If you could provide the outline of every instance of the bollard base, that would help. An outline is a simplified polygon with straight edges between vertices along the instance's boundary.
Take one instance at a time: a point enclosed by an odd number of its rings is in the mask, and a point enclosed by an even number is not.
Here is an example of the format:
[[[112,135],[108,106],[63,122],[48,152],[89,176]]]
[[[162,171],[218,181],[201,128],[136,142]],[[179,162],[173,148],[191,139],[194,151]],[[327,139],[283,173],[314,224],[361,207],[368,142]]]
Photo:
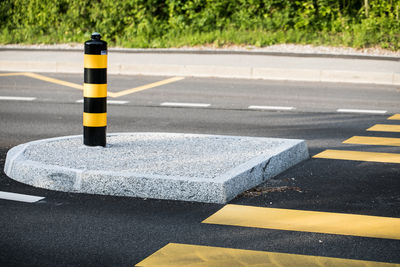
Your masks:
[[[106,145],[106,126],[104,127],[88,127],[84,126],[83,133],[83,141],[84,145],[89,146],[101,146],[105,147]]]

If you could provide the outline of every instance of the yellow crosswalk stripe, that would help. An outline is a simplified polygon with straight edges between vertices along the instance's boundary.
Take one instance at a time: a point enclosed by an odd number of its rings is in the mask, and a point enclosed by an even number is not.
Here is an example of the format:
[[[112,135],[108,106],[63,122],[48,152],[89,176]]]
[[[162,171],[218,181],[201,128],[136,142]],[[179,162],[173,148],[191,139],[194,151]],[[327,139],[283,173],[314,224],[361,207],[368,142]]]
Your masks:
[[[400,114],[394,114],[394,115],[388,118],[388,120],[400,120]]]
[[[400,132],[400,125],[395,125],[381,124],[377,124],[366,130],[369,131],[374,131],[391,132]]]
[[[225,206],[220,210],[202,222],[204,223],[248,227],[294,231],[313,232],[331,234],[347,235],[377,238],[396,239],[400,240],[400,218],[383,217],[338,213],[323,212],[283,209],[257,207],[230,204]]]
[[[400,163],[400,154],[392,153],[365,152],[361,151],[336,150],[326,150],[312,157],[314,158],[335,159],[342,160],[365,161],[369,162],[392,163]]]
[[[259,267],[264,266],[294,266],[298,267],[309,266],[335,266],[364,267],[399,267],[400,264],[357,260],[336,258],[282,253],[259,251],[205,246],[170,243],[165,246],[136,265],[136,266],[145,267],[161,266],[166,267],[180,267],[185,266],[196,267],[249,266]]]
[[[352,144],[357,144],[372,145],[391,146],[400,146],[400,138],[388,138],[378,137],[358,136],[354,136],[344,141],[343,143]]]

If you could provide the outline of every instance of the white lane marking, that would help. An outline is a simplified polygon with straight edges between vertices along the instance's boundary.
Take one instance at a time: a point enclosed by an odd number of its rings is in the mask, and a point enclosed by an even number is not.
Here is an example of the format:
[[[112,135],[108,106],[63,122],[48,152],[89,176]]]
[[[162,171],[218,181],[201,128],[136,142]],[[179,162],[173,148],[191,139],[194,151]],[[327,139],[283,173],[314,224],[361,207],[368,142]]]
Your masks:
[[[129,103],[129,101],[117,100],[107,100],[107,104],[115,104],[120,105]],[[77,100],[76,103],[83,103],[83,99],[79,99],[81,100]]]
[[[265,110],[291,110],[295,109],[295,107],[279,106],[258,106],[252,105],[248,107],[248,109]]]
[[[19,194],[15,193],[7,192],[0,191],[0,199],[2,199],[16,201],[31,203],[37,202],[38,201],[44,199],[44,197],[33,196],[31,195]]]
[[[198,103],[185,103],[169,102],[165,102],[160,104],[162,106],[181,107],[208,107],[212,104]]]
[[[36,97],[24,97],[8,96],[0,96],[0,100],[4,100],[19,101],[32,101],[36,99]]]
[[[120,105],[129,103],[129,101],[119,100],[107,100],[107,104],[115,104]]]
[[[365,113],[380,114],[384,114],[388,111],[384,110],[370,110],[354,109],[337,109],[337,112],[346,113]]]

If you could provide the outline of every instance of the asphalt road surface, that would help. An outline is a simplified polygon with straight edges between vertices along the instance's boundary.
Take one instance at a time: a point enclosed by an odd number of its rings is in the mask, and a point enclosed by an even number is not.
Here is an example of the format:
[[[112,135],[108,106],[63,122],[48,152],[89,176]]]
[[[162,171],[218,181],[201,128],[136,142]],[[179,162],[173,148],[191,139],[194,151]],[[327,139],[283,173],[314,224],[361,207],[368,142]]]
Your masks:
[[[307,255],[317,263],[317,256],[345,259],[344,263],[349,264],[351,259],[400,264],[400,229],[392,229],[391,235],[386,238],[307,231],[201,223],[225,205],[65,193],[39,189],[13,181],[0,171],[0,191],[45,197],[40,201],[33,203],[0,199],[0,266],[134,266],[168,244],[188,244],[198,246],[239,249],[238,254],[246,250],[283,253],[282,258],[294,254]],[[400,111],[400,88],[386,86],[229,79],[190,78],[167,80],[173,77],[119,76],[109,75],[109,90],[114,97],[109,97],[108,114],[108,132],[171,132],[306,139],[311,157],[328,149],[377,153],[400,153],[400,143],[386,145],[345,144],[344,141],[354,136],[400,138],[400,133],[391,131],[365,131],[376,124],[397,125],[400,121],[387,119]],[[229,203],[248,206],[322,212],[327,215],[340,213],[400,218],[400,164],[384,162],[367,162],[362,156],[353,160],[311,158],[293,167],[255,189],[247,191]],[[59,136],[81,134],[82,92],[79,88],[83,78],[80,74],[0,75],[0,167],[3,171],[7,151],[13,146],[33,140]],[[380,231],[371,225],[370,234]],[[187,265],[194,259],[187,257]]]

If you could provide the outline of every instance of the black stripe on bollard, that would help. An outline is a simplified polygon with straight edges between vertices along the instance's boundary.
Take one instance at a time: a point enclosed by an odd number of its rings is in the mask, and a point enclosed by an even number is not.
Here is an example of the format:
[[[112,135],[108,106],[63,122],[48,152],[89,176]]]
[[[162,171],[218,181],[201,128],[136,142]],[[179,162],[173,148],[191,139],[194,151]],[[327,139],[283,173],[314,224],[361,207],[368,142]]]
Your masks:
[[[83,130],[84,132],[84,144],[88,146],[106,146],[106,140],[105,135],[106,131],[106,127],[87,127],[85,125]]]
[[[84,112],[89,113],[106,113],[107,111],[107,105],[106,98],[90,98],[84,97]]]
[[[107,109],[107,43],[101,40],[101,36],[97,33],[93,33],[90,40],[85,42],[84,55],[84,90],[83,135],[83,139],[84,145],[93,146],[106,146]]]
[[[97,39],[101,42],[94,43],[96,42],[86,43],[85,42],[84,52],[85,54],[92,55],[101,55],[105,52],[103,51],[107,51],[107,43],[103,41],[100,41],[100,39]],[[92,39],[91,42],[93,39],[92,37]],[[97,40],[96,38],[95,40]]]
[[[84,71],[84,83],[97,84],[106,84],[107,82],[107,70],[106,68],[102,69],[93,69],[85,68]]]

